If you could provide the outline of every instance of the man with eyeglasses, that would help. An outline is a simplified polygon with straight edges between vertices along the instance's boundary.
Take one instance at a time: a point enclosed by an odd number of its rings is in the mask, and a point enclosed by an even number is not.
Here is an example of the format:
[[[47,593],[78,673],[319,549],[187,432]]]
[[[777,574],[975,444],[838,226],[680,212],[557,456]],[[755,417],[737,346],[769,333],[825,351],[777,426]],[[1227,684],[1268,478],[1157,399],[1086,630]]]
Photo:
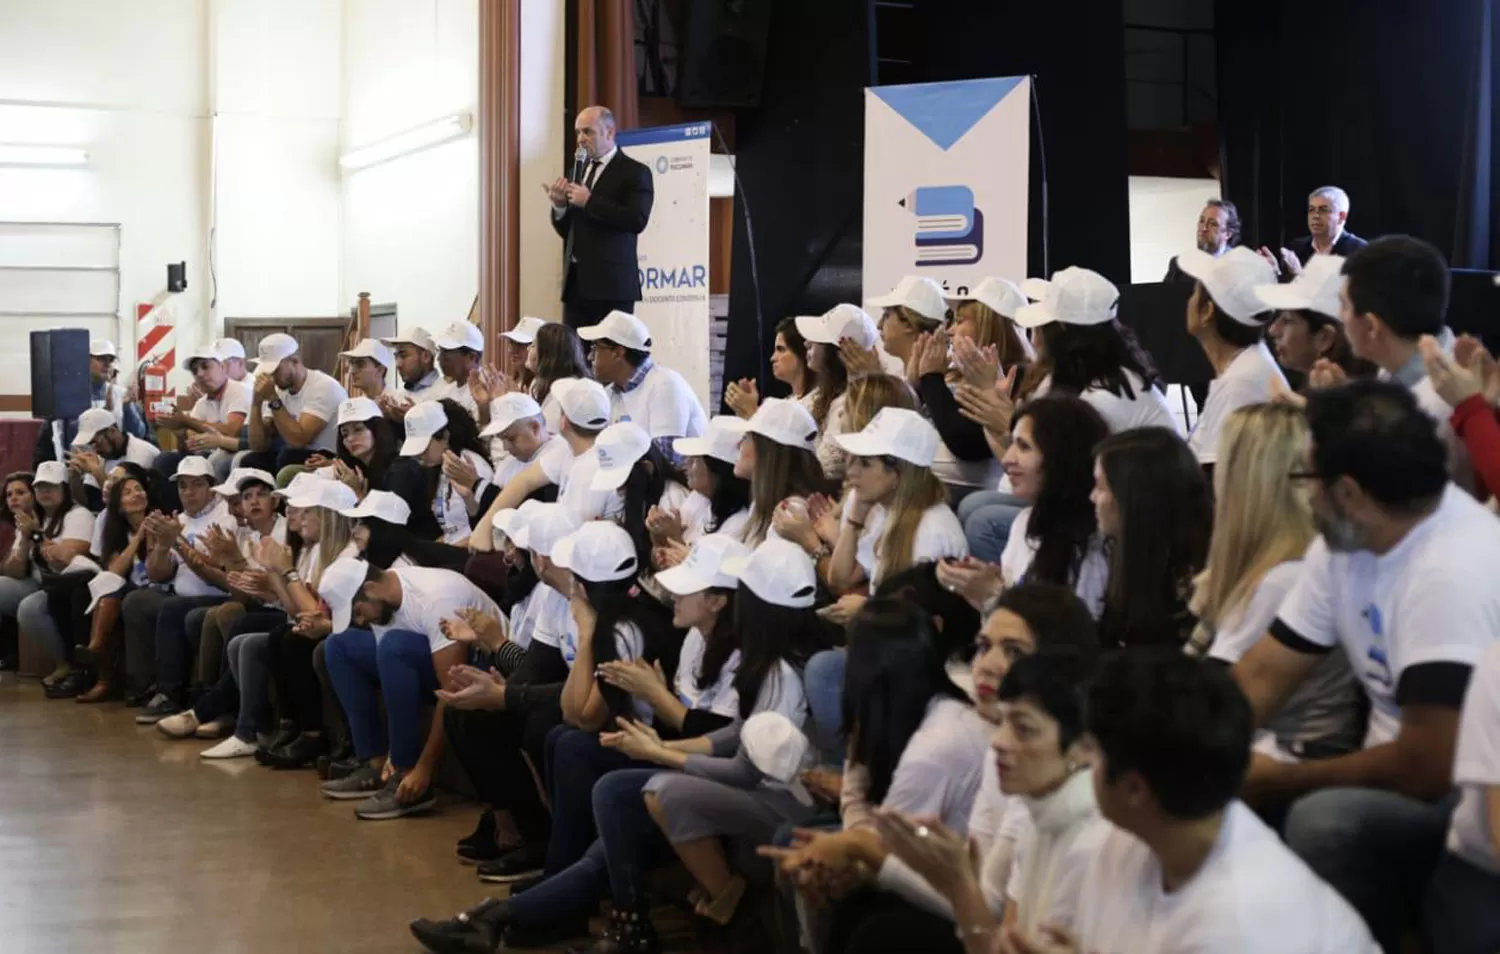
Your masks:
[[[1346,229],[1350,205],[1348,194],[1338,186],[1328,185],[1314,190],[1308,197],[1307,212],[1309,235],[1292,241],[1289,246],[1280,250],[1279,259],[1263,246],[1258,251],[1279,270],[1293,275],[1300,274],[1302,268],[1315,254],[1349,256],[1369,243]]]
[[[1218,258],[1238,244],[1241,228],[1239,214],[1234,203],[1223,199],[1213,198],[1206,201],[1197,222],[1195,243],[1198,250]],[[1162,281],[1166,283],[1190,283],[1196,280],[1181,270],[1177,256],[1172,257]]]

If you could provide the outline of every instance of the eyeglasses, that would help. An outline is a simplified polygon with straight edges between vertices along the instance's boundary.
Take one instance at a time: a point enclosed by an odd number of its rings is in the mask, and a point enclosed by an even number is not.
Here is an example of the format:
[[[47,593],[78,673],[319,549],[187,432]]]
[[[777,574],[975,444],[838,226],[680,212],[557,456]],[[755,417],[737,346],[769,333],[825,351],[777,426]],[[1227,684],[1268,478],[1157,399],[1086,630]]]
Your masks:
[[[1306,209],[1309,215],[1330,215],[1335,214],[1335,210],[1331,207],[1319,206],[1310,206]]]

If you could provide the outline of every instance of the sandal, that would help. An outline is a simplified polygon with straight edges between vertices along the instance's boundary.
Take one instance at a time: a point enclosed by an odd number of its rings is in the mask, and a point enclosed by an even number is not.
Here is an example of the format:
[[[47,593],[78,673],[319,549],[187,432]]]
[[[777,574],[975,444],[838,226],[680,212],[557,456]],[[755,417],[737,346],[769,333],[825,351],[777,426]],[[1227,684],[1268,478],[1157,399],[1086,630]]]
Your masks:
[[[731,879],[724,893],[716,898],[699,900],[695,905],[695,913],[722,927],[728,925],[733,919],[739,904],[745,893],[748,884],[743,877],[735,875]]]

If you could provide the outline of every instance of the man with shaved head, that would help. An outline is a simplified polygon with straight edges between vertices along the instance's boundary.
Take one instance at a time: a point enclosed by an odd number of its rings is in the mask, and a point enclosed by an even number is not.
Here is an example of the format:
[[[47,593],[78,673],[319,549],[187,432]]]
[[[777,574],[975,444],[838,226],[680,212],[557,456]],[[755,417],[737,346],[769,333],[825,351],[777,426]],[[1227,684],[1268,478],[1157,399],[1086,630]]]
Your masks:
[[[616,126],[613,114],[603,106],[589,106],[580,112],[575,122],[577,149],[568,175],[542,186],[552,202],[551,222],[564,241],[564,276],[562,296],[565,322],[576,329],[595,324],[614,309],[632,314],[641,296],[636,239],[648,223],[655,193],[650,169],[620,152],[615,143]]]

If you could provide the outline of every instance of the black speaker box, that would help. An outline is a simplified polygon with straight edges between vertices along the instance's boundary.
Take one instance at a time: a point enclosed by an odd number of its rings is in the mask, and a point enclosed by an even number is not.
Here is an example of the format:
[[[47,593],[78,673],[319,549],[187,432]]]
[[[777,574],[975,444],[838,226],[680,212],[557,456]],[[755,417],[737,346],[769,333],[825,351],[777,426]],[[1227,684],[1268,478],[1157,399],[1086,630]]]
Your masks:
[[[74,419],[91,405],[89,355],[90,333],[82,329],[55,329],[30,332],[31,405],[33,417],[41,419]]]
[[[679,56],[678,101],[682,106],[700,108],[733,108],[758,106],[760,102],[771,17],[772,0],[689,0],[686,4],[686,23]]]

